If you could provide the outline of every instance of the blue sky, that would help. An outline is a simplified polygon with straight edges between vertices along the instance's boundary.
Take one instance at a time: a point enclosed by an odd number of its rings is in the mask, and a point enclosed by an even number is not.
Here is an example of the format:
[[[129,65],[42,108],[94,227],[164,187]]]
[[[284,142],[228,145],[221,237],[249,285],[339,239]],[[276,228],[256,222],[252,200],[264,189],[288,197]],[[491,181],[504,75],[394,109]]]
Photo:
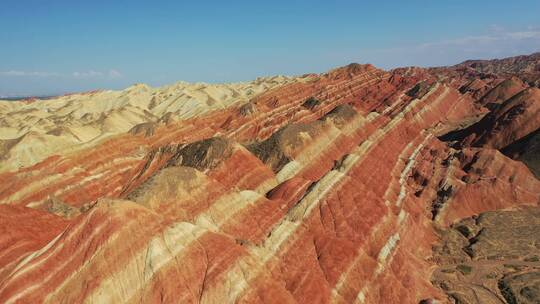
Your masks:
[[[76,0],[54,1],[0,0],[0,96],[55,94],[104,88],[119,89],[141,81],[155,86],[180,81],[226,82],[249,80],[259,76],[281,74],[292,75],[323,71],[352,62],[371,63],[384,69],[411,65],[428,66],[454,64],[467,59],[503,57],[540,51],[540,1],[459,1],[341,1],[295,1],[81,1]]]

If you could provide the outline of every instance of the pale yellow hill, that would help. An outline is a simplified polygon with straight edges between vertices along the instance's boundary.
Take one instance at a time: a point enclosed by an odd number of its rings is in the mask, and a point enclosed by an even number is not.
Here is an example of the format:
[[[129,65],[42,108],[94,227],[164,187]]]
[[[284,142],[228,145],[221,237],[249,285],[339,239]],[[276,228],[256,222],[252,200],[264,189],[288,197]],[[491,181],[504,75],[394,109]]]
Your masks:
[[[68,95],[45,100],[27,101],[0,101],[0,172],[10,171],[35,164],[49,156],[71,150],[79,145],[116,134],[127,132],[139,124],[185,119],[246,102],[252,98],[270,89],[296,81],[305,81],[307,78],[277,76],[273,77],[259,78],[250,82],[223,84],[191,83],[181,82],[163,87],[153,88],[144,84],[137,84],[120,91],[110,90]]]

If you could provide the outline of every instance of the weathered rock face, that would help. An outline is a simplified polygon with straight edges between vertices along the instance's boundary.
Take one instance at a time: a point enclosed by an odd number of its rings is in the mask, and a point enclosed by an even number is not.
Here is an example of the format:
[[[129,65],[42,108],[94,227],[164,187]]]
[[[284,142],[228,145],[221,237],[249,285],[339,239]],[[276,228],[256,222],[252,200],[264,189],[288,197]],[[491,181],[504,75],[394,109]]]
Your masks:
[[[518,206],[537,206],[540,199],[540,183],[524,164],[488,147],[452,147],[437,138],[441,130],[448,130],[477,114],[486,113],[470,91],[464,91],[427,69],[409,68],[386,72],[369,65],[354,64],[322,74],[284,80],[242,102],[234,102],[193,115],[163,114],[163,119],[143,122],[120,133],[43,159],[32,165],[0,173],[0,210],[8,220],[0,222],[4,237],[0,239],[0,303],[64,302],[119,303],[417,303],[429,299],[448,301],[448,294],[430,281],[438,261],[431,247],[441,241],[438,233],[460,219],[487,211]],[[146,107],[167,114],[186,107],[181,104],[151,101]],[[524,285],[525,277],[503,281],[510,291],[530,287],[534,299],[534,285]],[[206,103],[219,103],[221,98],[205,87],[205,92],[217,100],[204,99]],[[490,82],[484,93],[490,92],[497,84]]]

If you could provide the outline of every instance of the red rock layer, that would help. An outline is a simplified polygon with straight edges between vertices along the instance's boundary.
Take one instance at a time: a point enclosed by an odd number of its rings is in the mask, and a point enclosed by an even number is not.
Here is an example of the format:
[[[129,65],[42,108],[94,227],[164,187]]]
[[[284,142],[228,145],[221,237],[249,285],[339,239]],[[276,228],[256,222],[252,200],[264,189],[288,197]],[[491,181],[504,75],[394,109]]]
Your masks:
[[[72,207],[86,207],[68,224],[60,220],[40,242],[9,257],[14,264],[0,267],[0,303],[154,302],[209,303],[415,303],[425,298],[444,299],[444,295],[430,284],[432,242],[436,240],[432,218],[444,224],[457,218],[488,210],[520,204],[536,204],[540,197],[540,183],[521,165],[492,150],[453,151],[429,132],[431,128],[466,116],[471,100],[453,88],[410,70],[386,73],[369,66],[351,65],[316,78],[313,82],[292,84],[256,97],[248,108],[230,109],[180,123],[159,126],[151,137],[124,135],[63,158],[51,158],[31,168],[2,175],[2,202],[16,205],[45,206],[44,201],[53,195]],[[351,103],[358,113],[336,106]],[[426,88],[415,88],[419,80],[426,80]],[[308,97],[314,97],[319,101],[305,104]],[[280,160],[280,166],[270,166],[272,160]],[[224,139],[201,141],[216,136]],[[501,178],[491,181],[492,173]]]

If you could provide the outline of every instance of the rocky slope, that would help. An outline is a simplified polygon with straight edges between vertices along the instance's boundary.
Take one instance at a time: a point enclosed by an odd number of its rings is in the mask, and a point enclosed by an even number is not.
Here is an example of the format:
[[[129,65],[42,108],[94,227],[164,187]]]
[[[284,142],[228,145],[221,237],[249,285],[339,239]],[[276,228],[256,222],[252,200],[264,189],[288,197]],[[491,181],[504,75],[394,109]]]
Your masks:
[[[233,303],[425,303],[435,300],[445,303],[455,300],[456,288],[444,288],[438,269],[447,265],[450,254],[436,250],[461,219],[500,209],[536,208],[540,200],[540,182],[523,162],[506,157],[504,147],[516,147],[538,128],[536,91],[526,83],[500,74],[476,84],[454,70],[406,68],[386,72],[369,65],[352,64],[323,74],[262,79],[245,85],[182,85],[158,89],[136,86],[120,92],[99,92],[44,101],[2,103],[4,159],[0,173],[0,303]],[[513,293],[524,288],[522,277],[503,282]],[[486,125],[485,133],[468,138],[477,124]],[[47,139],[24,142],[28,134],[39,134]],[[82,128],[98,128],[84,139]],[[521,158],[522,146],[511,151]],[[508,79],[510,85],[494,88]],[[494,123],[481,122],[492,115]],[[81,138],[61,145],[70,138]]]
[[[539,254],[540,220],[540,209],[534,208],[512,211],[494,211],[483,213],[478,216],[461,220],[442,233],[442,242],[436,249],[435,259],[439,262],[440,266],[434,273],[434,283],[439,285],[448,293],[453,300],[459,303],[540,303],[540,258]]]

